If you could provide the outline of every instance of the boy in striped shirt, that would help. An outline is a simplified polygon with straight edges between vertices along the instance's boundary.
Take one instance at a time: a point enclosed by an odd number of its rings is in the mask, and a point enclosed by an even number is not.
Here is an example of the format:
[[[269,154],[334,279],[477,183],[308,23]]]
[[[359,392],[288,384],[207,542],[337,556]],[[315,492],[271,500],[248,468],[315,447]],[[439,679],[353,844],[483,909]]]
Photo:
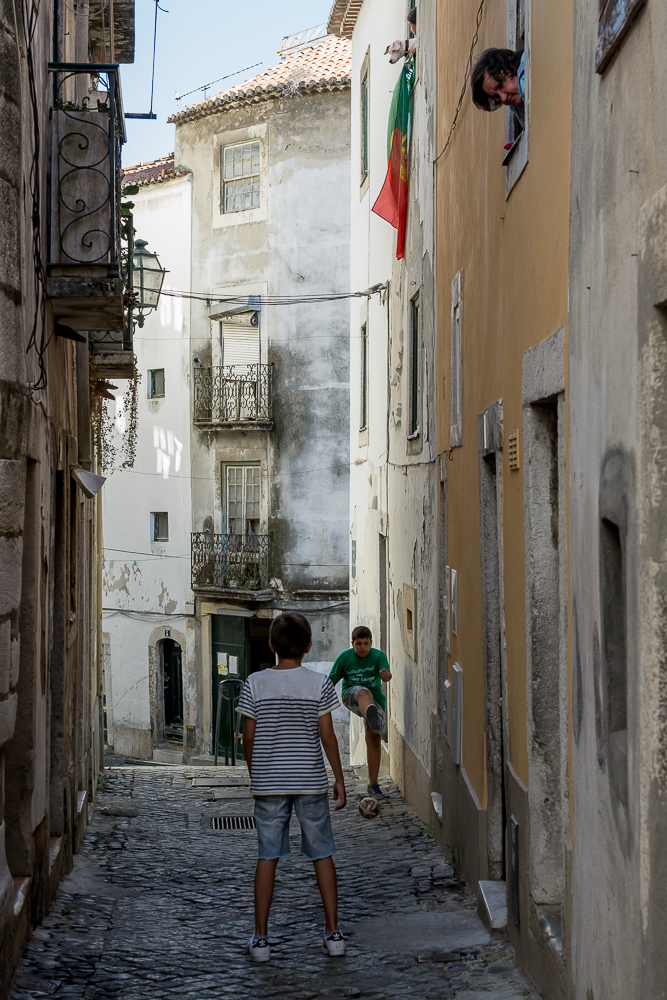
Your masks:
[[[278,860],[289,855],[289,824],[293,808],[301,826],[301,853],[313,861],[326,919],[322,948],[332,957],[345,955],[345,941],[337,923],[337,881],[332,856],[336,851],[332,833],[328,795],[328,780],[322,752],[323,746],[334,774],[333,798],[338,801],[337,810],[346,806],[346,795],[338,745],[331,714],[339,704],[333,685],[328,677],[302,666],[301,661],[312,645],[310,625],[305,617],[295,612],[288,612],[273,619],[268,643],[278,658],[277,666],[250,675],[246,680],[238,705],[238,712],[245,716],[243,735],[244,754],[250,775],[259,847],[255,881],[255,931],[246,948],[246,959],[257,962],[269,961],[268,921]]]

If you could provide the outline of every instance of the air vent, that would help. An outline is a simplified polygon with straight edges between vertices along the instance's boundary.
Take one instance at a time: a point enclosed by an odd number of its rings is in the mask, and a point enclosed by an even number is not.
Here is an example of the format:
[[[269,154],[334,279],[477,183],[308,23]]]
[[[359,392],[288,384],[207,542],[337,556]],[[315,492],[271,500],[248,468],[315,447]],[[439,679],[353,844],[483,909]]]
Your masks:
[[[518,446],[518,440],[519,434],[518,429],[508,434],[508,446],[509,468],[512,470],[518,470],[520,466]]]
[[[210,828],[216,830],[252,830],[256,828],[254,816],[215,816],[210,818]]]

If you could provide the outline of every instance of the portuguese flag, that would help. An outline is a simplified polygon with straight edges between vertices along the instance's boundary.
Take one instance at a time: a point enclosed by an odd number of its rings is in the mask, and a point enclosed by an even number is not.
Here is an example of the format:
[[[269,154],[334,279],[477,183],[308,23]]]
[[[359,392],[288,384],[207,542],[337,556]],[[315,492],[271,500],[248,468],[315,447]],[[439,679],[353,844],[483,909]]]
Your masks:
[[[398,260],[404,257],[405,231],[408,202],[408,153],[412,111],[412,95],[415,69],[414,58],[410,58],[404,65],[393,94],[389,118],[388,135],[388,167],[385,182],[372,210],[398,230],[396,256]]]

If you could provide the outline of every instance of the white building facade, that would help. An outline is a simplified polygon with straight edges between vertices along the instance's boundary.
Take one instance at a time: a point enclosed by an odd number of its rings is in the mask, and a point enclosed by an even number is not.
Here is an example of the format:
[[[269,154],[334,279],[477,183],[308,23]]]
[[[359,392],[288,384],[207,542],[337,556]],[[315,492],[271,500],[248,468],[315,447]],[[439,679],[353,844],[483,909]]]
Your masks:
[[[438,582],[437,519],[440,514],[440,474],[435,428],[435,367],[433,178],[435,70],[435,4],[426,0],[418,6],[416,72],[413,90],[408,211],[404,258],[396,260],[396,231],[372,210],[387,175],[387,131],[392,95],[405,61],[391,64],[385,50],[396,39],[406,39],[410,33],[405,0],[352,2],[336,0],[330,15],[329,30],[352,39],[351,194],[351,290],[382,286],[381,292],[367,299],[350,301],[351,408],[350,413],[350,499],[351,627],[364,623],[373,630],[373,644],[388,655],[393,676],[387,690],[389,716],[384,759],[407,798],[428,821],[433,819],[430,790],[437,787],[434,759],[437,731],[443,717],[438,642]],[[361,764],[366,758],[361,720],[351,719],[351,761]]]
[[[178,747],[196,696],[194,600],[190,586],[191,481],[190,476],[190,300],[170,291],[190,291],[191,176],[187,172],[175,173],[172,156],[124,172],[124,185],[139,185],[139,193],[132,196],[136,239],[144,239],[167,271],[158,308],[146,316],[144,326],[134,331],[134,348],[141,380],[139,388],[137,449],[134,468],[114,471],[107,480],[104,496],[103,628],[107,738],[116,753],[147,759],[164,744]],[[123,392],[127,383],[120,382],[115,409],[116,432],[125,435],[130,414],[123,411]]]

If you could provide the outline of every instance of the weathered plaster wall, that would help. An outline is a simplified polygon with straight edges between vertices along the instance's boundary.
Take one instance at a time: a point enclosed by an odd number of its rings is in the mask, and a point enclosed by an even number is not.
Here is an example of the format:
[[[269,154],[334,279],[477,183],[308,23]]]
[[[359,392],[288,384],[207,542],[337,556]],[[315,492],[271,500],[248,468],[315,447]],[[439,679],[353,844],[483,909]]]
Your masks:
[[[189,300],[163,293],[157,309],[146,317],[144,326],[135,330],[134,347],[141,379],[139,389],[137,454],[133,469],[113,471],[104,489],[104,627],[110,638],[111,697],[107,696],[107,715],[111,730],[109,738],[117,752],[139,757],[147,757],[163,738],[156,725],[157,703],[149,694],[149,650],[151,633],[161,624],[186,631],[186,616],[195,614],[190,579],[191,483],[190,472],[190,343]],[[191,178],[187,175],[144,187],[133,197],[135,237],[145,239],[167,270],[163,290],[190,290]],[[151,541],[151,512],[169,513],[169,541]],[[120,379],[115,408],[116,445],[128,422],[122,408],[122,395],[128,384]],[[150,370],[162,368],[165,373],[165,397],[149,399]],[[182,649],[185,708],[187,674],[193,670],[194,648]]]
[[[575,1000],[614,1000],[629,996],[656,998],[664,994],[667,972],[663,925],[665,898],[664,847],[667,825],[664,771],[665,717],[665,573],[664,427],[667,410],[664,392],[665,320],[661,304],[667,300],[665,187],[667,180],[667,131],[660,96],[666,85],[667,10],[659,3],[647,3],[603,75],[594,73],[598,7],[592,0],[575,0],[570,286],[569,394],[573,645],[573,830],[572,987]],[[604,517],[618,525],[623,556],[627,677],[627,766],[615,754],[611,709],[609,626],[604,614],[607,586],[601,566]]]
[[[332,91],[263,101],[177,126],[176,160],[193,174],[192,269],[197,290],[224,294],[297,295],[343,291],[349,287],[349,215],[345,196],[349,185],[349,91]],[[348,589],[347,519],[349,464],[347,303],[262,305],[260,324],[262,363],[273,364],[273,430],[192,429],[193,528],[200,531],[210,516],[216,533],[222,530],[221,464],[226,461],[260,461],[262,479],[261,530],[272,538],[272,569],[279,593],[303,592],[333,596]],[[261,208],[224,217],[219,210],[219,158],[222,145],[258,136],[262,144]],[[192,302],[192,354],[213,365],[219,348],[219,321],[210,319],[204,303]],[[334,655],[319,633],[314,636],[313,660],[333,661]],[[335,643],[348,644],[346,621]]]

